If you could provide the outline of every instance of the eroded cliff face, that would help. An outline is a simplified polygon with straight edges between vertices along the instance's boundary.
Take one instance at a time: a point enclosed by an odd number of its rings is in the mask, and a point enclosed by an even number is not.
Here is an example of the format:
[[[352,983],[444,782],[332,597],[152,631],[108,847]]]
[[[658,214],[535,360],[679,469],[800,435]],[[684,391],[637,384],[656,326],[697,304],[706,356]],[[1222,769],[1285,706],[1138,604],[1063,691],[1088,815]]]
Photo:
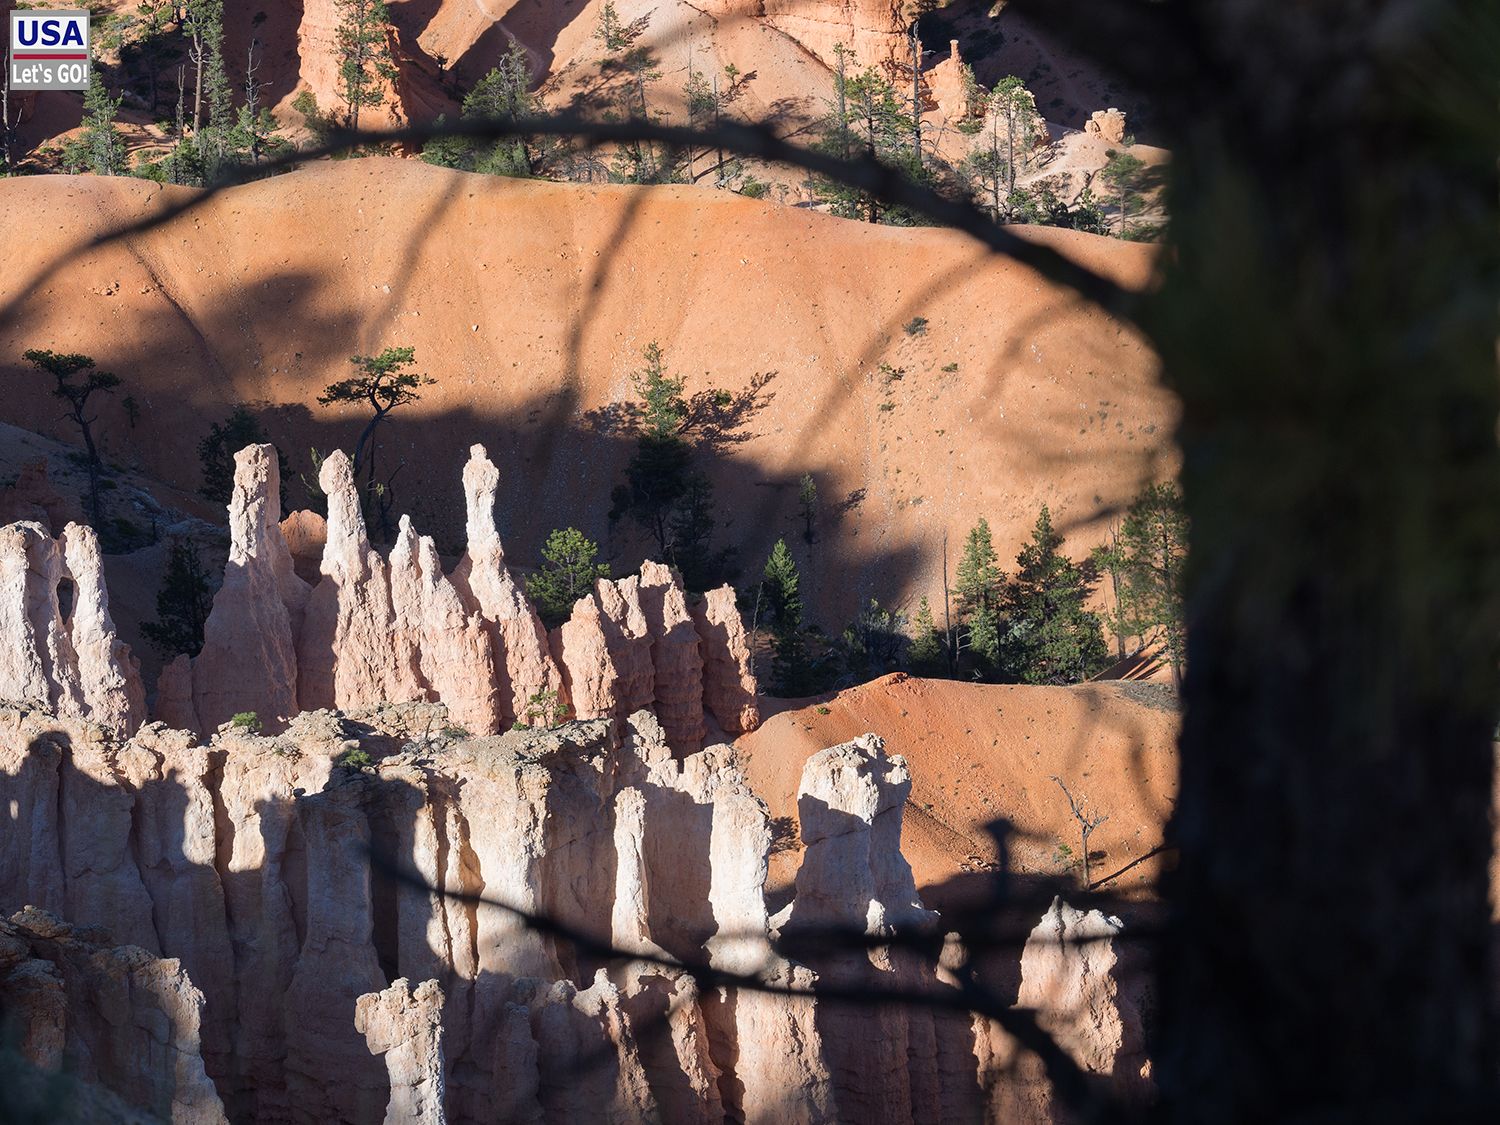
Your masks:
[[[757,726],[756,688],[746,635],[729,586],[691,599],[671,568],[647,562],[638,576],[601,582],[575,605],[571,619],[548,634],[507,561],[493,513],[500,472],[477,444],[462,475],[468,512],[468,547],[451,575],[445,573],[431,537],[420,535],[406,516],[388,555],[370,544],[349,459],[337,451],[322,464],[319,481],[330,503],[326,524],[300,512],[279,524],[280,486],[273,447],[255,445],[239,452],[230,511],[231,552],[198,657],[169,663],[158,682],[155,717],[171,726],[207,734],[240,712],[254,712],[268,729],[279,730],[302,710],[366,708],[392,702],[442,702],[454,727],[482,736],[530,723],[559,704],[571,718],[612,718],[617,724],[642,707],[656,710],[679,756],[700,750],[712,719],[719,733],[732,736]],[[99,690],[110,669],[101,625],[77,630],[89,644],[85,673],[50,674],[54,648],[70,639],[46,603],[50,562],[35,533],[12,548],[18,579],[0,593],[0,616],[10,609],[18,630],[35,616],[35,659],[9,673],[18,688],[8,697],[50,706],[63,715],[115,714],[87,694],[124,700],[126,688]],[[119,705],[109,729],[128,735],[140,724],[135,703]],[[318,581],[310,586],[300,575],[312,550],[318,550]]]
[[[758,20],[788,36],[830,68],[837,65],[836,49],[841,45],[851,53],[855,67],[882,67],[907,58],[907,29],[909,21],[898,0],[842,0],[836,4],[820,0],[711,0],[703,6],[704,10],[725,19]]]
[[[56,540],[40,523],[22,521],[0,528],[0,700],[46,709],[62,717],[86,720],[117,736],[127,737],[139,727],[146,713],[138,662],[116,635],[110,614],[97,537],[92,527],[70,523]]]
[[[100,1087],[117,1095],[121,1103],[177,1125],[226,1125],[224,1108],[204,1068],[199,1049],[199,1021],[204,998],[175,959],[161,959],[136,946],[114,946],[105,930],[73,927],[51,912],[29,907],[0,922],[0,1004],[4,1010],[8,1047],[13,1046],[30,1066],[44,1073],[64,1072],[86,1090]],[[78,1092],[65,1086],[54,1089],[49,1107],[60,1119],[74,1119],[69,1111]],[[20,1109],[15,1088],[6,1088],[7,1109]],[[48,1102],[39,1099],[37,1107],[46,1120]]]
[[[818,998],[822,987],[950,988],[932,966],[882,945],[829,951],[811,938],[830,927],[878,938],[938,921],[921,904],[900,851],[900,811],[910,776],[873,735],[813,756],[803,772],[801,807],[804,859],[792,902],[773,922],[763,897],[772,827],[727,744],[678,757],[652,712],[498,736],[450,738],[441,706],[419,703],[351,713],[305,712],[274,736],[223,729],[210,742],[152,723],[123,743],[90,724],[37,711],[0,710],[0,805],[11,809],[11,829],[0,836],[0,903],[29,906],[27,932],[0,942],[0,1000],[24,1014],[28,1058],[45,1067],[86,1049],[89,1078],[130,1103],[182,1122],[635,1121],[693,1122],[976,1121],[983,1119],[1000,1037],[959,1013],[847,1006]],[[1123,1039],[1107,951],[1064,940],[1050,957],[1046,922],[1022,966],[1028,987],[1057,1008],[1053,1024],[1084,1068],[1116,1073]],[[105,927],[127,950],[75,956],[89,991],[75,994],[46,929]],[[664,958],[760,977],[792,997],[699,980]],[[94,1047],[94,1008],[116,993],[127,999],[109,1010],[110,1052]]]
[[[180,657],[162,671],[154,723],[145,724],[136,662],[114,634],[92,531],[75,523],[55,539],[34,522],[0,528],[0,843],[0,918],[0,995],[25,1066],[67,1070],[101,1098],[178,1123],[569,1122],[909,1122],[982,1120],[1017,1052],[1005,1035],[961,1011],[849,1004],[825,994],[887,988],[951,996],[954,977],[890,938],[917,930],[941,937],[940,920],[922,905],[900,845],[910,774],[873,734],[810,757],[798,797],[803,858],[792,901],[772,919],[765,894],[772,828],[732,746],[718,740],[759,722],[748,641],[728,587],[693,600],[665,565],[596,586],[549,636],[507,564],[492,512],[499,472],[477,445],[463,476],[469,511],[469,547],[451,575],[407,519],[387,555],[368,542],[349,461],[334,453],[321,468],[329,518],[279,521],[275,450],[255,445],[237,455],[228,564],[197,658]],[[1057,905],[1027,947],[1022,987],[1082,1069],[1138,1079],[1141,1062],[1107,943],[1118,924]],[[511,728],[550,696],[577,719]],[[1046,1082],[1023,1071],[1014,1104],[1046,1110]],[[756,976],[770,991],[715,978],[715,973]],[[266,733],[229,721],[253,710]]]

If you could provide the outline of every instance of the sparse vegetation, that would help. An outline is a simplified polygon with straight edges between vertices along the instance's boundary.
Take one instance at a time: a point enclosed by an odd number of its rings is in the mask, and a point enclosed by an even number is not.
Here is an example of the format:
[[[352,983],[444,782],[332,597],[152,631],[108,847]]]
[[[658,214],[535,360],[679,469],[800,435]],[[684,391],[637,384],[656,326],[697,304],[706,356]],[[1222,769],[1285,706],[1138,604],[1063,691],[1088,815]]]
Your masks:
[[[141,632],[163,656],[170,657],[180,653],[195,657],[202,648],[204,626],[212,606],[212,595],[208,572],[203,565],[197,548],[191,540],[185,540],[172,546],[163,580],[156,599],[157,621],[142,623]]]
[[[553,729],[563,724],[567,719],[569,708],[555,689],[548,688],[537,691],[528,698],[523,718],[525,726],[529,728]]]
[[[355,746],[348,749],[335,760],[335,765],[344,769],[357,770],[368,769],[374,765],[374,761],[369,753],[361,746]]]
[[[592,591],[596,580],[610,577],[609,565],[597,562],[598,546],[576,529],[570,527],[552,532],[542,549],[542,564],[526,581],[526,590],[547,628],[553,628],[567,620],[576,601]]]
[[[100,497],[100,478],[104,467],[93,434],[93,424],[97,419],[88,414],[88,401],[96,394],[110,394],[123,383],[119,377],[111,373],[97,370],[95,360],[90,356],[74,353],[58,353],[45,349],[30,349],[23,353],[23,358],[53,379],[51,394],[66,403],[66,415],[78,427],[84,442],[89,476],[89,514],[97,526],[102,520]]]
[[[234,713],[229,723],[236,729],[252,735],[260,734],[262,730],[262,723],[256,712],[252,711]]]
[[[266,443],[268,439],[258,420],[245,404],[237,404],[223,422],[211,425],[208,434],[197,444],[202,478],[199,493],[206,499],[227,504],[232,492],[235,454],[249,445]],[[284,456],[277,450],[277,458],[281,479],[289,479],[289,470]]]
[[[355,376],[328,385],[317,399],[323,405],[349,404],[368,408],[372,415],[357,439],[352,459],[352,469],[357,477],[362,466],[365,470],[365,497],[385,537],[389,538],[393,480],[401,465],[383,481],[376,478],[376,430],[395,409],[420,401],[422,388],[437,381],[425,374],[409,370],[415,363],[415,348],[407,346],[386,348],[376,356],[355,355],[349,359],[358,372]]]

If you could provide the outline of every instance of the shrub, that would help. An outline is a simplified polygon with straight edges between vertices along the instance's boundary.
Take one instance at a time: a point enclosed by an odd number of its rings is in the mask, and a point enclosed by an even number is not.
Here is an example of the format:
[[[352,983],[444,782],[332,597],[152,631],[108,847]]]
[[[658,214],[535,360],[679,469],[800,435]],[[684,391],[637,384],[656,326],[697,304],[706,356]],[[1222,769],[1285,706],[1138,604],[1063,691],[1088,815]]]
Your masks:
[[[335,765],[348,769],[356,769],[361,770],[374,765],[373,761],[369,754],[361,747],[356,747],[347,751],[336,760]]]
[[[207,574],[193,542],[185,541],[173,546],[164,578],[156,600],[158,621],[142,623],[141,632],[163,656],[171,657],[181,652],[195,657],[202,647],[204,623],[212,607],[212,591]]]
[[[234,714],[230,721],[232,726],[253,735],[261,732],[262,724],[256,712],[248,711]]]
[[[925,335],[928,327],[928,321],[926,317],[918,316],[908,322],[904,327],[905,333],[909,336],[918,336]]]
[[[561,725],[566,719],[569,708],[561,699],[558,692],[552,689],[544,689],[535,693],[528,699],[524,717],[526,725],[548,729]]]

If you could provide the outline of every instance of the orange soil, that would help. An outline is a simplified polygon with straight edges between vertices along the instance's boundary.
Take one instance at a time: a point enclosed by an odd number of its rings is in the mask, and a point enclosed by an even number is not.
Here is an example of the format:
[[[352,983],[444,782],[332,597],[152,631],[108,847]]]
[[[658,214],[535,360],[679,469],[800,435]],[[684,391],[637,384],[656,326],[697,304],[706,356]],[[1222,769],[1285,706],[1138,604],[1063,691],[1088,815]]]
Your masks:
[[[515,558],[529,564],[548,530],[572,523],[601,541],[622,568],[644,553],[639,537],[605,519],[632,444],[609,426],[646,342],[659,340],[691,392],[726,389],[745,405],[738,431],[704,460],[717,487],[719,534],[754,569],[777,537],[786,535],[802,565],[810,602],[829,624],[841,624],[870,596],[895,605],[927,592],[940,610],[944,535],[952,570],[965,532],[981,514],[990,520],[1003,561],[1013,556],[1045,501],[1076,556],[1100,540],[1108,511],[1172,470],[1175,404],[1156,382],[1156,361],[1136,333],[954,232],[881,228],[694,188],[583,187],[465,175],[406,161],[369,159],[323,164],[226,192],[171,224],[94,251],[74,248],[189,191],[124,179],[29,177],[0,182],[0,226],[9,255],[1,286],[0,377],[12,390],[0,419],[73,441],[44,385],[19,358],[28,346],[83,351],[126,380],[120,394],[99,404],[97,428],[107,457],[188,492],[198,487],[197,441],[239,401],[254,403],[296,472],[308,470],[308,448],[352,447],[362,413],[317,406],[319,390],[349,373],[348,356],[408,343],[437,382],[417,405],[397,412],[381,434],[381,465],[396,468],[400,507],[452,554],[462,541],[460,469],[471,441],[484,441],[502,468],[500,525]],[[1148,281],[1151,248],[1063,231],[1030,230],[1027,236],[1132,286]],[[809,551],[798,536],[797,479],[813,473],[822,503],[817,544]],[[119,401],[129,392],[142,418],[132,430]],[[903,330],[925,316],[925,333]]]
[[[946,908],[1000,858],[985,825],[1001,817],[1009,820],[1009,870],[1022,875],[1055,876],[1066,870],[1057,845],[1067,843],[1076,857],[1081,851],[1077,825],[1054,775],[1093,813],[1108,816],[1091,837],[1092,877],[1097,880],[1148,854],[1158,845],[1175,790],[1177,714],[1169,688],[1104,682],[1064,688],[987,685],[906,677],[898,674],[839,693],[825,702],[789,704],[736,744],[746,756],[750,783],[776,817],[796,817],[796,795],[803,765],[812,753],[871,731],[884,737],[887,751],[905,757],[914,781],[903,819],[903,851],[929,904]],[[1140,892],[1155,878],[1160,866],[1155,859],[1139,864],[1109,885],[1113,893]],[[794,877],[798,856],[789,850],[773,857],[772,885],[784,886]]]

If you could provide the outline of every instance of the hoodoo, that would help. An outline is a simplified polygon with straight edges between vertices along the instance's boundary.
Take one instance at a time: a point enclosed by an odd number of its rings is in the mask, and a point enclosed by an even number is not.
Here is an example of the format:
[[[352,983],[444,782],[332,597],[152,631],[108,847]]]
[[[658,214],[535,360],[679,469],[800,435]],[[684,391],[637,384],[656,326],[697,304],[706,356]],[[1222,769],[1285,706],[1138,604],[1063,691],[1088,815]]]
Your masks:
[[[402,516],[397,539],[385,557],[370,545],[350,464],[340,451],[324,461],[319,480],[330,502],[318,584],[310,588],[299,577],[277,521],[280,491],[274,448],[260,444],[238,453],[230,514],[231,552],[197,658],[180,657],[162,671],[154,715],[166,724],[208,734],[239,712],[253,712],[267,729],[280,730],[301,710],[369,708],[392,702],[442,703],[453,725],[477,736],[498,733],[550,709],[570,717],[623,719],[643,707],[656,711],[676,752],[690,754],[704,745],[706,712],[728,736],[755,728],[758,717],[746,632],[727,585],[691,602],[671,568],[647,561],[638,577],[599,581],[550,636],[507,564],[493,514],[499,471],[477,444],[463,473],[470,542],[450,577],[444,571],[434,543]],[[18,561],[13,592],[0,591],[0,614],[11,613],[32,654],[7,673],[17,686],[2,697],[48,705],[64,716],[95,717],[120,734],[134,733],[142,709],[137,676],[118,642],[103,648],[108,619],[101,581],[88,582],[73,618],[87,646],[85,685],[67,626],[49,607],[64,573],[38,527],[21,524],[15,558],[41,558],[40,570]],[[312,523],[294,513],[293,527]]]

